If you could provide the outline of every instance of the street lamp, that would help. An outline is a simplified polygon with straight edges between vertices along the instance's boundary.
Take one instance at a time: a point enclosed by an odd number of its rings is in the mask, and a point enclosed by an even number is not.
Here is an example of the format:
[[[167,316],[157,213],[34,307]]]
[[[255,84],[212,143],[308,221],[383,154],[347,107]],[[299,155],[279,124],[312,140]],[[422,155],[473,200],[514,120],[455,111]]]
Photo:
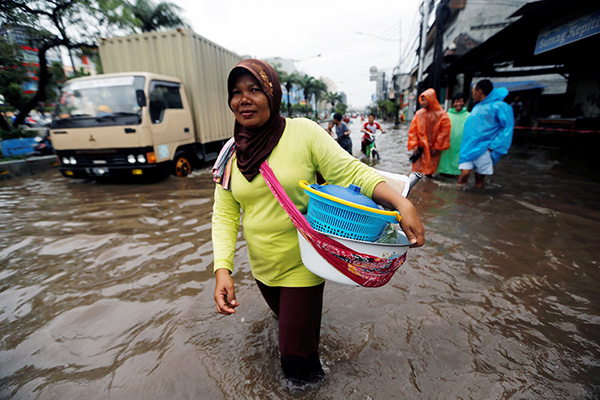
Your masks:
[[[321,54],[318,54],[311,56],[300,59],[289,59],[295,63],[299,63],[301,62],[309,59],[321,57]],[[299,68],[297,66],[297,68],[299,72]]]

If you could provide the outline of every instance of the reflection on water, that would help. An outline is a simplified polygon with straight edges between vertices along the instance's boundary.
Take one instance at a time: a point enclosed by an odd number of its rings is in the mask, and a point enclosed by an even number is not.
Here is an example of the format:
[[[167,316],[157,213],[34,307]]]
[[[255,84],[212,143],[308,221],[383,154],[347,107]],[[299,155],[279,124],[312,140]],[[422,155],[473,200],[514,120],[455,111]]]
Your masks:
[[[208,168],[185,179],[170,178],[153,184],[105,184],[65,180],[56,171],[0,183],[0,357],[0,398],[119,398],[278,399],[287,397],[325,399],[354,398],[579,399],[600,397],[600,318],[598,248],[600,186],[597,178],[564,160],[553,162],[548,150],[516,145],[500,163],[486,190],[459,190],[451,178],[424,179],[411,194],[427,228],[427,246],[409,251],[409,259],[388,285],[378,289],[361,289],[332,283],[326,284],[321,354],[329,378],[323,386],[299,395],[288,395],[279,370],[276,322],[267,309],[251,277],[243,239],[239,239],[235,278],[240,306],[234,317],[216,315],[212,294],[213,290],[210,227],[213,186]],[[411,170],[406,150],[406,129],[389,129],[377,139],[381,158],[376,168],[406,174]],[[355,156],[359,153],[360,126],[352,124]]]

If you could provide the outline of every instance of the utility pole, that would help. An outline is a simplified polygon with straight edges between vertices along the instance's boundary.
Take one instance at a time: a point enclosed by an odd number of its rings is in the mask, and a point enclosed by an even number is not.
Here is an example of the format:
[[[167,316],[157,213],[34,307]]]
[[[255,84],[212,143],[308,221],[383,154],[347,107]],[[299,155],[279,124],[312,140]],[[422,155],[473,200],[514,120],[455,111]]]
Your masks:
[[[397,110],[395,113],[395,125],[398,125],[400,123],[400,119],[399,115],[401,111],[404,97],[402,91],[402,67],[401,69],[402,61],[402,30],[401,17],[399,20],[399,57],[398,64],[397,77],[394,85],[395,97],[394,101],[398,100],[398,105]]]
[[[388,99],[387,86],[386,81],[385,72],[382,72],[382,92],[383,100],[387,100]]]
[[[429,86],[433,88],[436,92],[439,100],[442,102],[440,98],[441,94],[440,92],[443,68],[444,64],[443,57],[443,38],[446,27],[450,18],[450,13],[451,13],[448,0],[441,0],[436,10],[435,32],[433,61],[431,69],[430,80]]]
[[[399,74],[401,73],[402,55],[402,29],[401,18],[399,21],[399,40],[398,38],[399,44],[399,53],[398,66]]]
[[[421,7],[422,20],[421,24],[420,35],[419,60],[417,80],[419,85],[420,85],[423,79],[424,62],[425,52],[427,37],[427,25],[428,23],[430,10],[429,9],[429,0],[423,0]]]

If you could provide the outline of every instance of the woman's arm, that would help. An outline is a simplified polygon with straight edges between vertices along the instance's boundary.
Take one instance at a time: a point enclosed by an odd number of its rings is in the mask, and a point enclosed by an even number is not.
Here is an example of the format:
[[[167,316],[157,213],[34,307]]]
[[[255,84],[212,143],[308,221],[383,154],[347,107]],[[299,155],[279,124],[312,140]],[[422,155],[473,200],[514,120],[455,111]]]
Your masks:
[[[223,189],[220,185],[216,185],[214,199],[212,223],[212,236],[214,261],[213,262],[216,281],[214,297],[218,313],[229,315],[235,313],[235,309],[239,304],[236,299],[233,280],[230,275],[233,270],[233,260],[239,227],[240,209],[240,205],[233,197],[232,193]]]
[[[401,226],[414,247],[418,247],[424,245],[424,229],[421,221],[412,202],[393,189],[386,183],[384,178],[373,169],[350,155],[338,145],[324,134],[319,126],[315,124],[310,147],[311,157],[316,168],[329,183],[345,186],[352,183],[361,187],[361,192],[371,198],[378,203],[391,209],[398,210],[402,216]]]
[[[402,217],[400,224],[408,239],[412,243],[412,247],[419,247],[423,245],[425,241],[424,234],[424,228],[420,218],[412,202],[393,189],[386,182],[381,182],[374,189],[372,198],[376,202],[388,208],[398,210]]]

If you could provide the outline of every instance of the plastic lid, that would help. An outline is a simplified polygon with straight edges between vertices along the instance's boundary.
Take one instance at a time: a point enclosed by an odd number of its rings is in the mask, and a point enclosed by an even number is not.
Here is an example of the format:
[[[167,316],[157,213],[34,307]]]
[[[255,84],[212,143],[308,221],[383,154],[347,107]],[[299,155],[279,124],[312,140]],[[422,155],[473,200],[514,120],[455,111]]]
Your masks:
[[[325,185],[312,184],[310,187],[318,191],[353,203],[372,208],[380,209],[380,207],[370,198],[360,193],[361,187],[351,184],[347,187],[329,184]]]

